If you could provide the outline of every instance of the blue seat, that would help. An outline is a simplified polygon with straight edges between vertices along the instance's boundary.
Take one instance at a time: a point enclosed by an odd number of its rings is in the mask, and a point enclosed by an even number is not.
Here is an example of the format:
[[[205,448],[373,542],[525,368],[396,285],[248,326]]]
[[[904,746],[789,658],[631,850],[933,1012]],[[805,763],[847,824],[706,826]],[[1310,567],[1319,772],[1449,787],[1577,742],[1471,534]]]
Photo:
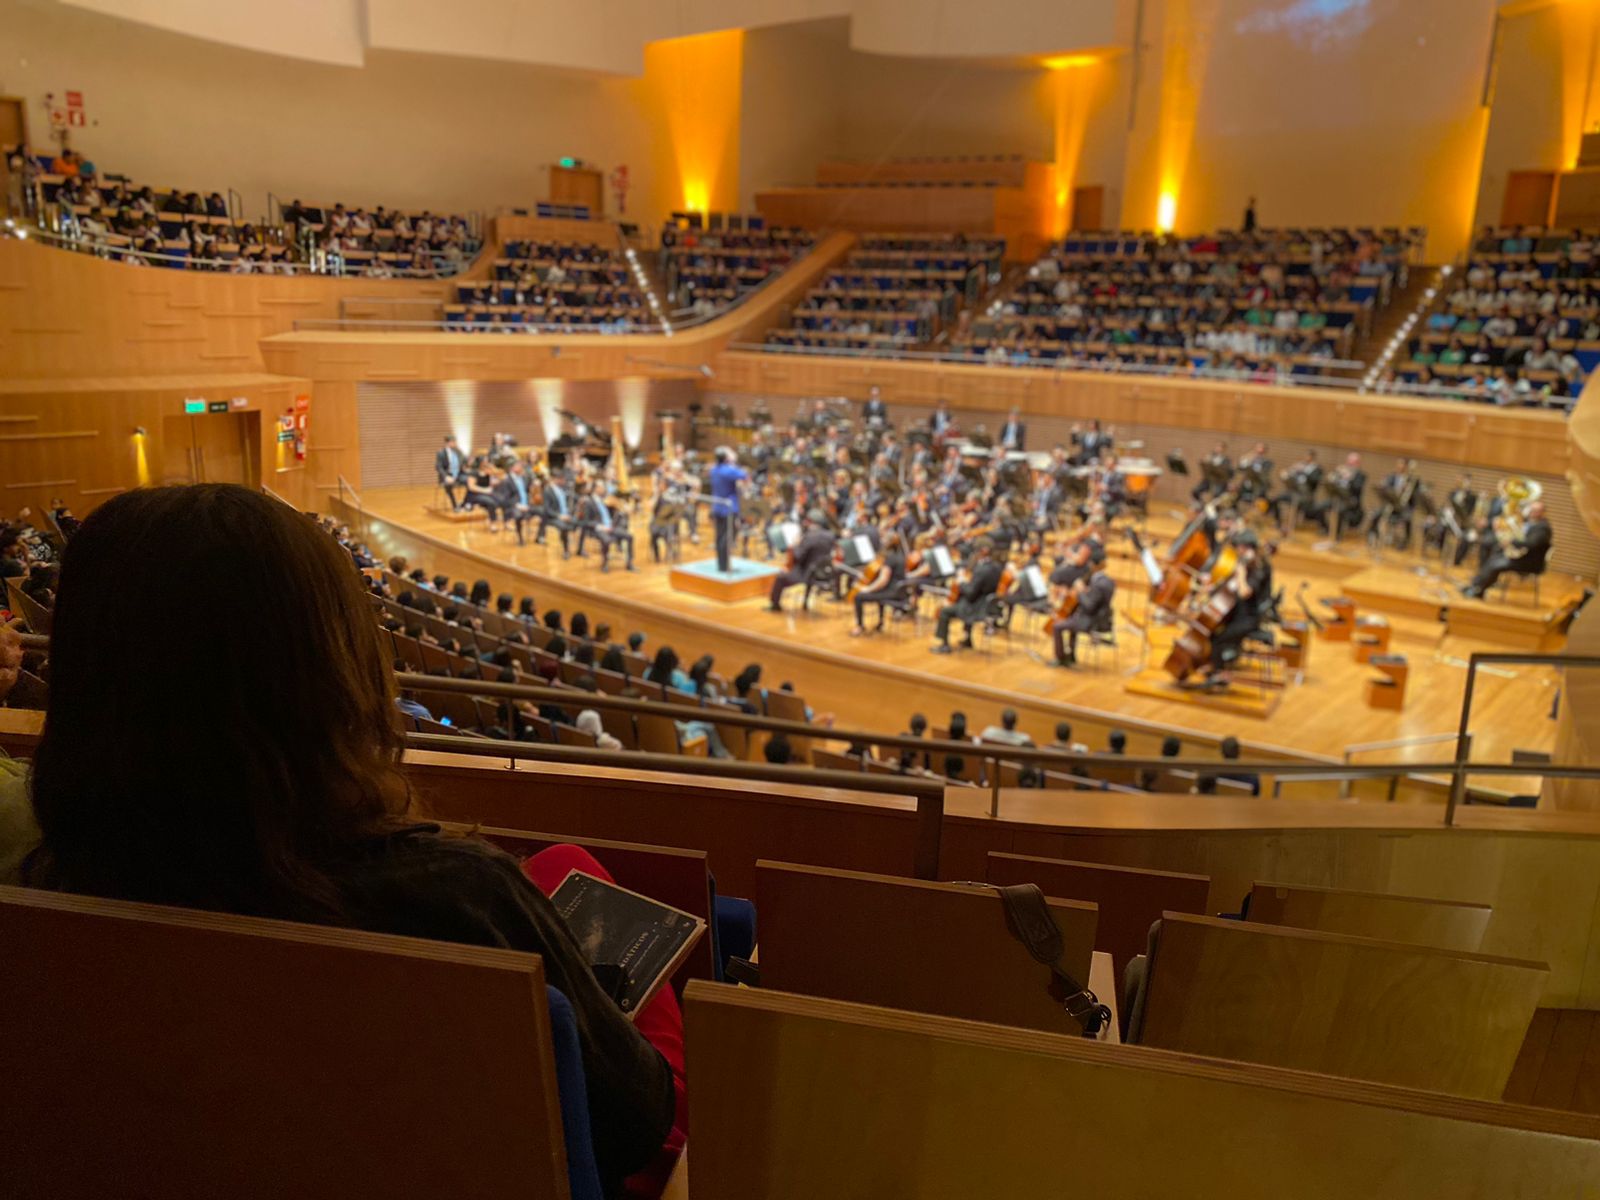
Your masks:
[[[547,997],[570,1189],[572,1200],[604,1200],[594,1155],[585,1076],[575,1014],[569,1000],[557,989],[547,986]]]

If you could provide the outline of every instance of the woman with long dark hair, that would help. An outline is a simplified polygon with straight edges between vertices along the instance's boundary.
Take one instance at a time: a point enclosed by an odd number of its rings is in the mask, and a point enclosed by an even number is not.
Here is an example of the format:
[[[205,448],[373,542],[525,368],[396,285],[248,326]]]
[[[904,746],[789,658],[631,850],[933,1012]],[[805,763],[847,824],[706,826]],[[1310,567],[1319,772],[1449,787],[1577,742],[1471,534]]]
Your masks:
[[[92,514],[66,549],[52,631],[50,708],[33,769],[32,796],[43,840],[24,870],[29,883],[71,892],[537,952],[549,982],[569,997],[578,1017],[597,1158],[610,1189],[657,1156],[673,1125],[675,1082],[670,1066],[597,984],[579,944],[516,860],[475,839],[450,837],[413,817],[395,722],[395,684],[359,574],[335,541],[299,512],[259,493],[225,484],[137,490],[115,497]]]

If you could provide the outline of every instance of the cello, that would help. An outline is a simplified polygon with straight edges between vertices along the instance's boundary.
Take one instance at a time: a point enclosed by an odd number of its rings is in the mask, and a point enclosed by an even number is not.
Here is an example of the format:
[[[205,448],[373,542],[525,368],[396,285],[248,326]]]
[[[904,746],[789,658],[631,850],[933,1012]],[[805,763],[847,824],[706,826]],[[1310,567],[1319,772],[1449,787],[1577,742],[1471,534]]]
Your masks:
[[[1194,580],[1213,551],[1211,536],[1206,532],[1206,521],[1213,514],[1204,509],[1181,531],[1164,563],[1164,576],[1152,593],[1152,604],[1172,612],[1178,611],[1190,594]]]

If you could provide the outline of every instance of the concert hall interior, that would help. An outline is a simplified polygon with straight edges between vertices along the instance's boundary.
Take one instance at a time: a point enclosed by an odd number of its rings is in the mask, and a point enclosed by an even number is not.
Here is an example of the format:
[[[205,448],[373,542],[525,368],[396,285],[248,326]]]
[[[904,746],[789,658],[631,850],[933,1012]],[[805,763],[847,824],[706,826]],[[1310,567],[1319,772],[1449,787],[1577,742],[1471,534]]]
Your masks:
[[[1600,1180],[1600,606],[1600,0],[801,0],[179,3],[175,0],[0,0],[0,973],[0,1027],[16,1031],[1,1119],[0,1193],[25,1197],[287,1195],[773,1198],[1017,1196],[1090,1188],[1118,1197],[1589,1195]]]

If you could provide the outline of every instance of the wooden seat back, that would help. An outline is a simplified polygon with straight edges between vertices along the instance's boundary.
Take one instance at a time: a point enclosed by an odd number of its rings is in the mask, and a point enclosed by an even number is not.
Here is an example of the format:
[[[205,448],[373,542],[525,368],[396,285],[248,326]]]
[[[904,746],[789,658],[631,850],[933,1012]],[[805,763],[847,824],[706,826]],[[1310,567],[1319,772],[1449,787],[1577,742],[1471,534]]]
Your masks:
[[[425,813],[434,819],[507,828],[556,830],[581,836],[705,849],[721,893],[754,898],[756,886],[755,863],[762,858],[777,858],[892,874],[915,875],[919,861],[926,863],[930,823],[920,819],[915,798],[782,784],[751,785],[750,781],[556,763],[521,762],[514,771],[489,758],[460,762],[453,756],[431,755],[428,762],[408,761],[408,777]]]
[[[564,1146],[541,961],[522,953],[0,887],[0,1028],[7,1029],[4,1173],[7,1195],[87,1200],[110,1194],[188,1200],[292,1194],[302,1200],[344,1200],[363,1194],[410,1200],[440,1197],[568,1196]]]
[[[1253,886],[1246,915],[1250,921],[1475,953],[1480,950],[1493,910],[1487,905],[1317,887],[1256,882]]]
[[[1129,960],[1145,952],[1150,928],[1166,911],[1205,914],[1210,881],[1207,876],[990,852],[987,856],[986,881],[999,885],[1036,883],[1048,896],[1096,903],[1099,913],[1093,948],[1111,953],[1118,980]]]
[[[824,1000],[695,982],[686,989],[686,1024],[697,1090],[690,1114],[690,1176],[694,1200],[809,1200],[827,1196],[1008,1197],[1055,1195],[1221,1200],[1273,1196],[1312,1200],[1389,1197],[1411,1200],[1498,1200],[1507,1195],[1580,1197],[1600,1174],[1600,1121],[1593,1117],[1469,1101],[1249,1065],[1200,1060],[1157,1051]]]
[[[1149,1046],[1487,1099],[1501,1097],[1550,970],[1543,964],[1255,923],[1169,913],[1164,916],[1149,971],[1142,1017],[1134,1013],[1130,1039]]]
[[[757,863],[762,983],[777,990],[1052,1031],[1067,1029],[1072,1021],[1046,992],[1051,976],[1008,931],[1002,900],[992,889],[765,861]],[[1088,978],[1097,912],[1093,904],[1052,899],[1047,903],[1065,939],[1064,968],[1082,983]]]

